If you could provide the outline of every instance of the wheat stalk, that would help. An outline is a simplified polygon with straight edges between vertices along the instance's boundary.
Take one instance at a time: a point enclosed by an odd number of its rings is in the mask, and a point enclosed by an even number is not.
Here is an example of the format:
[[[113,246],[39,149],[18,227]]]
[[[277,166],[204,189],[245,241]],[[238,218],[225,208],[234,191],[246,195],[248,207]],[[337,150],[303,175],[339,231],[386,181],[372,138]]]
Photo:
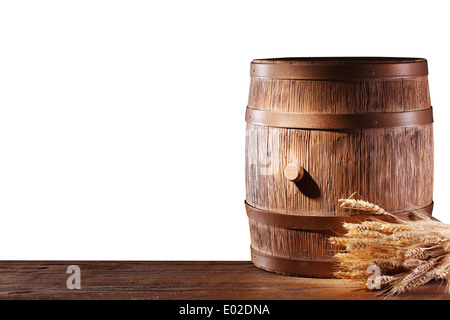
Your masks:
[[[447,282],[446,292],[450,293],[450,226],[436,220],[421,211],[414,211],[409,214],[414,218],[409,220],[397,217],[377,205],[364,200],[354,194],[346,199],[339,199],[341,208],[367,212],[376,215],[383,215],[393,217],[393,222],[382,221],[378,219],[356,223],[343,223],[346,233],[341,236],[332,237],[328,240],[333,244],[346,249],[335,255],[340,264],[334,275],[339,278],[358,280],[365,284],[371,273],[367,272],[369,266],[377,266],[380,272],[378,279],[382,289],[380,292],[387,298],[400,294],[424,284],[433,279],[441,279]]]

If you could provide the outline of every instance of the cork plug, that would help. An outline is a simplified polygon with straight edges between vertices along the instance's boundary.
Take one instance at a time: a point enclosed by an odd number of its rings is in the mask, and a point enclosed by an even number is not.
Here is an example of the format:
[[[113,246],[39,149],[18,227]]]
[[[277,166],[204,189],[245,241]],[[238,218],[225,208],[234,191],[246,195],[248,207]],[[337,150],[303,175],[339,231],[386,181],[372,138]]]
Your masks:
[[[302,179],[304,175],[304,171],[303,167],[299,164],[293,163],[291,163],[287,165],[284,171],[284,173],[286,178],[291,181],[296,182]]]

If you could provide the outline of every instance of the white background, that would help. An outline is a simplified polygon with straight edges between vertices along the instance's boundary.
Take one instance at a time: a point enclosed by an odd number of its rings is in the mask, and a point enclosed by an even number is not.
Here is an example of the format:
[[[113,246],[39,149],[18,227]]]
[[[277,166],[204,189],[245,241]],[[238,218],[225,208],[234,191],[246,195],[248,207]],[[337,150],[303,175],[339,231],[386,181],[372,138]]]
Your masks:
[[[393,56],[422,57],[428,59],[430,86],[435,119],[435,216],[450,224],[447,202],[450,177],[447,154],[450,135],[449,77],[450,73],[448,38],[450,27],[445,1],[244,1],[38,1],[0,1],[0,259],[241,260],[249,260],[249,230],[243,203],[245,196],[244,171],[245,110],[249,84],[249,63],[254,58],[297,56]]]

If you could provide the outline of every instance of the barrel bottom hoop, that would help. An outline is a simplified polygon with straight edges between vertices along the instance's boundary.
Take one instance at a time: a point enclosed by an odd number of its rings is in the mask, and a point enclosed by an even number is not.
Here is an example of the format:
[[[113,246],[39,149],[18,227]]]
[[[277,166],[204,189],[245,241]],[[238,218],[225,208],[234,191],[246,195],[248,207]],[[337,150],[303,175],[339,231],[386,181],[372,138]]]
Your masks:
[[[285,275],[318,278],[334,278],[333,274],[336,270],[337,265],[337,261],[329,260],[326,261],[320,260],[292,259],[268,255],[255,250],[256,249],[251,248],[251,260],[254,265],[259,268],[267,271]]]
[[[303,215],[290,214],[273,212],[268,210],[260,209],[252,206],[245,201],[246,212],[249,219],[261,224],[290,229],[317,231],[323,231],[335,233],[339,233],[345,231],[343,224],[344,222],[351,223],[360,223],[367,220],[374,220],[393,221],[391,217],[387,216],[372,214],[360,214],[348,216],[325,216]],[[416,211],[421,211],[432,217],[432,213],[434,204],[433,201],[431,204],[425,207],[416,209]],[[410,211],[394,213],[397,217],[405,219],[411,219]]]

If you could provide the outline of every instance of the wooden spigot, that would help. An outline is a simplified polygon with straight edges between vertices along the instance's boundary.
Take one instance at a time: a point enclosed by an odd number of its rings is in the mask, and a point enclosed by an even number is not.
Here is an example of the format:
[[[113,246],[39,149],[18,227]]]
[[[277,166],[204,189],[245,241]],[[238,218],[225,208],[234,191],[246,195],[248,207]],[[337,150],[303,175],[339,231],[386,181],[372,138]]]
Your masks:
[[[299,164],[295,163],[291,163],[287,165],[284,171],[285,177],[289,180],[295,182],[296,182],[302,179],[304,175],[304,171],[303,167]]]

